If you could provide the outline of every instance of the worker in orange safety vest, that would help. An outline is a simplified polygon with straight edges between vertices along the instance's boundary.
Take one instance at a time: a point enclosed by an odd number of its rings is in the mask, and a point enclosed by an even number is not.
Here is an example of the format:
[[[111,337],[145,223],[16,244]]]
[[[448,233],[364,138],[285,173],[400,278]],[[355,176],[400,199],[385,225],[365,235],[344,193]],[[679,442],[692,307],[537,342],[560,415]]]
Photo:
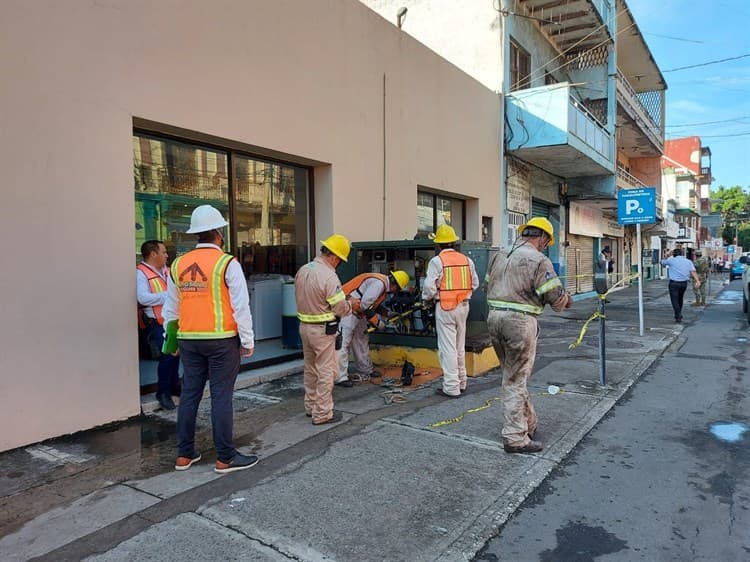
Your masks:
[[[168,254],[165,244],[159,240],[148,240],[141,245],[141,253],[143,260],[137,267],[136,278],[136,289],[138,305],[138,324],[147,345],[149,358],[158,360],[156,398],[161,407],[167,410],[176,409],[172,396],[180,396],[179,371],[179,356],[161,353],[164,340],[164,335],[162,309],[167,295],[167,280],[170,272],[167,266]]]
[[[458,398],[467,386],[467,376],[465,362],[465,346],[466,324],[469,312],[469,301],[473,291],[479,286],[479,282],[474,262],[454,248],[459,239],[452,227],[448,225],[441,225],[437,230],[433,239],[439,250],[439,254],[430,260],[422,290],[422,302],[436,301],[435,312],[439,361],[443,372],[443,382],[437,393],[450,398]]]
[[[216,450],[215,472],[221,474],[247,469],[258,463],[258,456],[239,452],[233,445],[233,394],[242,356],[247,357],[253,355],[255,343],[248,288],[241,266],[233,256],[223,251],[227,222],[218,210],[210,205],[201,205],[193,211],[187,233],[197,235],[198,242],[195,249],[176,259],[172,264],[163,314],[165,323],[178,322],[177,339],[184,372],[177,422],[178,454],[175,470],[186,470],[201,459],[201,454],[195,449],[195,431],[197,412],[207,381],[210,387],[212,436]]]
[[[367,273],[359,274],[343,285],[342,289],[347,298],[359,299],[359,310],[341,320],[342,346],[339,352],[339,365],[338,376],[335,385],[345,387],[353,386],[352,380],[359,382],[366,382],[372,377],[381,375],[374,368],[370,355],[367,330],[371,327],[381,330],[385,329],[386,325],[378,310],[388,295],[405,289],[409,282],[409,275],[404,271],[391,271],[388,275],[377,273]],[[349,356],[350,350],[355,360],[355,372],[349,375]]]

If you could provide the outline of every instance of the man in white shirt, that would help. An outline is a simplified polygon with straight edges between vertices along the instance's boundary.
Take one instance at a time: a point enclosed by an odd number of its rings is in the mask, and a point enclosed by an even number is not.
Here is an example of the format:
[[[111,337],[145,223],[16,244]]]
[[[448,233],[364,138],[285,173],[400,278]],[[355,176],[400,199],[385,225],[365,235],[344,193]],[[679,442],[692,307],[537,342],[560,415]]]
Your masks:
[[[236,259],[222,250],[225,238],[224,229],[228,224],[219,211],[210,205],[201,205],[193,211],[188,234],[198,234],[198,243],[195,249],[173,261],[168,282],[167,297],[163,311],[165,325],[178,320],[177,339],[184,370],[182,390],[177,419],[178,455],[175,465],[175,470],[186,470],[201,459],[201,454],[195,449],[195,427],[198,408],[206,383],[210,383],[212,432],[217,456],[214,471],[221,474],[249,468],[258,463],[258,456],[241,454],[232,443],[234,386],[239,370],[241,356],[251,356],[254,350],[254,336],[247,284],[240,265]]]
[[[167,266],[168,254],[164,243],[159,240],[150,240],[143,243],[141,247],[142,262],[137,266],[136,279],[139,325],[143,332],[151,357],[160,361],[157,370],[158,379],[156,397],[162,408],[169,410],[176,409],[172,397],[180,395],[179,372],[179,356],[161,353],[164,338],[162,310],[167,294],[167,279],[169,274]]]

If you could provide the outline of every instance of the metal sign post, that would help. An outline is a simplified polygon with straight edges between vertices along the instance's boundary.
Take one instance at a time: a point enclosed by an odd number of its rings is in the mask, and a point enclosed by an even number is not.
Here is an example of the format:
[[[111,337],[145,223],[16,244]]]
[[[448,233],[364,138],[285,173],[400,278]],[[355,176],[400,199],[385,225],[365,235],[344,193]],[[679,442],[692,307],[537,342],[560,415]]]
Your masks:
[[[644,336],[643,301],[643,287],[642,264],[642,252],[640,251],[641,245],[641,223],[636,223],[636,235],[637,247],[639,247],[637,268],[638,282],[638,293],[639,315],[639,336]]]
[[[625,225],[636,224],[637,252],[637,268],[639,300],[639,335],[644,336],[642,274],[641,224],[652,224],[656,222],[656,188],[640,188],[638,189],[623,189],[618,192],[618,223]]]

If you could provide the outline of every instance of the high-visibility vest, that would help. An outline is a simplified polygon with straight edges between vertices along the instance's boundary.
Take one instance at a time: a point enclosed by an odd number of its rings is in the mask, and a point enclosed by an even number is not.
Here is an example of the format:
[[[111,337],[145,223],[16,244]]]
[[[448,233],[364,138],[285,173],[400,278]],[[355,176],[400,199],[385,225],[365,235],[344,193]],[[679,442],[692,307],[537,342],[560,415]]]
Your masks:
[[[233,256],[215,248],[198,248],[173,261],[170,274],[179,294],[179,329],[177,335],[178,339],[220,339],[238,335],[237,325],[234,319],[229,292],[225,279],[225,272]]]
[[[388,276],[380,273],[364,273],[356,276],[342,286],[342,290],[347,297],[353,293],[357,293],[355,296],[361,299],[362,295],[358,288],[368,279],[376,279],[382,282],[385,288],[382,294],[371,304],[367,310],[363,310],[355,314],[360,317],[366,316],[372,325],[378,326],[379,317],[376,314],[368,313],[368,311],[374,311],[385,299],[387,295],[387,291],[390,286],[390,281]]]
[[[141,263],[136,267],[146,276],[151,294],[165,292],[167,289],[167,281],[145,264]],[[163,305],[155,305],[152,307],[156,321],[161,325],[163,325],[163,318],[162,313]],[[146,327],[142,317],[143,309],[144,307],[139,305],[139,325],[142,329]]]
[[[455,309],[459,303],[469,298],[472,292],[472,277],[468,257],[456,251],[443,251],[438,255],[443,267],[443,273],[439,288],[439,298],[442,309],[447,311]]]

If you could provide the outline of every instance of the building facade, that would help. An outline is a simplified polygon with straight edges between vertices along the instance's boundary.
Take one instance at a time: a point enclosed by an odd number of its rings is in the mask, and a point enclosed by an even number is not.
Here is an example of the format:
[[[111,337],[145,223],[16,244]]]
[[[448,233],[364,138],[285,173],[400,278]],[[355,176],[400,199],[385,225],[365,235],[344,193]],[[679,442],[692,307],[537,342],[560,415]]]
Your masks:
[[[617,277],[627,277],[640,252],[646,253],[649,247],[635,248],[634,229],[617,224],[617,190],[649,186],[661,190],[660,158],[664,147],[664,107],[666,84],[627,5],[621,0],[580,0],[565,3],[542,0],[483,0],[467,3],[447,3],[436,0],[361,0],[387,18],[487,86],[503,94],[503,139],[501,199],[502,244],[513,244],[517,226],[533,216],[547,216],[560,233],[560,244],[550,249],[550,257],[572,293],[592,292],[594,264],[603,246],[610,247]]]
[[[136,415],[140,412],[140,385],[135,312],[135,268],[139,243],[152,237],[166,240],[173,255],[187,251],[195,241],[185,233],[193,207],[213,203],[230,218],[228,249],[260,288],[264,276],[291,275],[317,251],[319,240],[336,231],[354,240],[410,239],[447,221],[466,239],[499,242],[501,106],[495,93],[354,0],[228,2],[220,4],[189,0],[177,4],[142,0],[70,1],[59,3],[14,2],[6,6],[0,29],[3,114],[2,163],[9,174],[0,224],[10,252],[9,260],[27,281],[3,280],[6,299],[0,370],[3,374],[0,451]],[[274,334],[269,322],[255,320],[259,339]]]
[[[710,203],[710,188],[713,179],[711,173],[711,149],[703,145],[699,136],[666,140],[665,153],[661,163],[663,184],[668,186],[669,199],[672,203],[677,231],[676,236],[666,239],[663,249],[671,249],[681,247],[686,250],[686,254],[691,256],[694,250],[706,248],[713,245],[708,242],[714,237],[708,226],[713,222],[710,218],[706,220],[707,225],[702,225],[702,217],[707,217],[711,214]]]

